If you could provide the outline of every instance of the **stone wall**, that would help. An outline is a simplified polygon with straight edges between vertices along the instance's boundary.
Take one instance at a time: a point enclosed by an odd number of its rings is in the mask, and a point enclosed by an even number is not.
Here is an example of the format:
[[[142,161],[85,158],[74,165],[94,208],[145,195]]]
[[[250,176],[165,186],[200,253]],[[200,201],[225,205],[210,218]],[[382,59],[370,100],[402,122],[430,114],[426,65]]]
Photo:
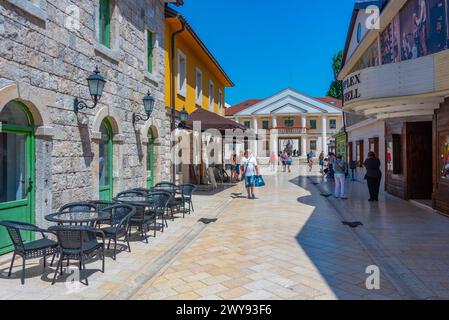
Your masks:
[[[65,0],[40,0],[34,4],[24,0],[8,0],[0,2],[0,84],[8,84],[0,88],[0,112],[8,98],[20,99],[28,105],[40,120],[36,121],[36,214],[38,223],[42,216],[68,202],[98,198],[98,148],[99,126],[104,118],[108,118],[113,126],[114,134],[114,193],[133,187],[145,186],[146,176],[146,149],[144,128],[151,128],[157,138],[156,181],[170,179],[169,154],[170,121],[165,110],[164,82],[165,72],[164,49],[164,5],[162,0],[110,1],[114,7],[112,27],[112,49],[103,48],[97,41],[98,0],[69,1]],[[92,105],[86,79],[94,70],[97,65],[107,82],[100,104],[93,110],[82,110],[76,115],[72,109],[75,96]],[[156,109],[148,123],[140,123],[134,126],[132,122],[132,112],[143,113],[143,98],[149,89],[156,100]],[[152,76],[147,72],[146,55],[146,29],[151,29],[155,34],[155,64]]]

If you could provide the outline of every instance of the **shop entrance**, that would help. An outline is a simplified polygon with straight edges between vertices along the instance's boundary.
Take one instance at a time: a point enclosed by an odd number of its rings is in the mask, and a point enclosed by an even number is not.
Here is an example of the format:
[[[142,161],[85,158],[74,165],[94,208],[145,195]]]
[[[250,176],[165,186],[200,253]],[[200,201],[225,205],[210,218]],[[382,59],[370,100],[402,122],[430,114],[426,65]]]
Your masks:
[[[432,198],[433,185],[432,174],[432,151],[432,122],[407,122],[407,189],[409,199],[424,200],[431,200]]]

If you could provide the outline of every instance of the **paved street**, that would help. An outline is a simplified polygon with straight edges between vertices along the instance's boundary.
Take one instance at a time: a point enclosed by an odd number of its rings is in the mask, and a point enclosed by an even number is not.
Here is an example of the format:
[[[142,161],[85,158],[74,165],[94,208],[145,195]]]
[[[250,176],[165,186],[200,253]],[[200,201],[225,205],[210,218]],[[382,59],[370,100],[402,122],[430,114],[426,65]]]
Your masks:
[[[448,298],[449,280],[446,272],[449,259],[448,240],[449,220],[396,198],[383,195],[380,204],[370,204],[366,201],[365,186],[360,182],[350,182],[350,200],[345,202],[321,196],[333,186],[323,181],[317,172],[310,174],[302,167],[300,172],[286,173],[266,177],[268,187],[258,190],[257,200],[248,200],[237,195],[244,190],[241,185],[214,195],[198,195],[195,200],[197,212],[184,220],[177,219],[164,234],[146,244],[136,239],[132,243],[133,253],[121,252],[116,263],[108,258],[106,275],[95,271],[90,277],[90,287],[72,291],[63,281],[52,287],[48,278],[52,273],[41,274],[41,267],[34,266],[28,270],[26,287],[19,286],[19,267],[11,280],[6,278],[8,260],[0,266],[0,299],[211,299],[433,299]],[[377,264],[381,274],[380,290],[366,290],[366,267]],[[352,229],[342,224],[342,220],[363,222],[364,226]],[[197,221],[203,217],[218,219],[207,225]],[[94,261],[87,269],[99,268],[99,263]]]

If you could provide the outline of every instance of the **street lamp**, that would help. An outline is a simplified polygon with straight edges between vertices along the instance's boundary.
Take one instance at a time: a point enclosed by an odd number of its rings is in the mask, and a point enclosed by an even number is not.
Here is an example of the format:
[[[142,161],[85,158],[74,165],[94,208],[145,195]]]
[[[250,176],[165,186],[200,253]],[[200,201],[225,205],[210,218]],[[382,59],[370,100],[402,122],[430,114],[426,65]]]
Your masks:
[[[134,124],[140,121],[146,121],[150,119],[151,115],[153,112],[155,104],[155,99],[151,94],[149,90],[148,93],[143,99],[144,110],[146,115],[146,118],[138,114],[134,113],[133,114],[133,122]]]
[[[186,123],[188,119],[189,115],[185,108],[185,106],[184,106],[182,111],[180,113],[180,126],[181,128],[185,128]]]
[[[90,75],[87,79],[89,91],[91,96],[94,103],[93,107],[89,107],[85,102],[75,98],[74,103],[74,109],[75,113],[85,108],[90,109],[94,109],[97,105],[102,96],[103,92],[106,82],[105,78],[101,75],[99,70],[97,66],[93,74]]]

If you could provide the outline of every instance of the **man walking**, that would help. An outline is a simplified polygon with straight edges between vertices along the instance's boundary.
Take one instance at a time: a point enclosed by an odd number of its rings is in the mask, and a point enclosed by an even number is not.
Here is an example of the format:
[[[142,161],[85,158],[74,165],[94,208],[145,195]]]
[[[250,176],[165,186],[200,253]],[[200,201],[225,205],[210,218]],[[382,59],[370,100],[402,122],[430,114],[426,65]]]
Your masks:
[[[346,173],[348,168],[347,163],[342,159],[344,158],[340,155],[339,155],[334,163],[335,181],[335,196],[338,200],[339,199],[347,200],[345,187],[346,179]]]
[[[245,178],[245,186],[247,190],[248,195],[248,199],[256,199],[254,192],[256,176],[259,176],[259,169],[256,158],[252,156],[252,152],[250,150],[246,150],[244,156],[241,160],[240,166],[242,171]]]

